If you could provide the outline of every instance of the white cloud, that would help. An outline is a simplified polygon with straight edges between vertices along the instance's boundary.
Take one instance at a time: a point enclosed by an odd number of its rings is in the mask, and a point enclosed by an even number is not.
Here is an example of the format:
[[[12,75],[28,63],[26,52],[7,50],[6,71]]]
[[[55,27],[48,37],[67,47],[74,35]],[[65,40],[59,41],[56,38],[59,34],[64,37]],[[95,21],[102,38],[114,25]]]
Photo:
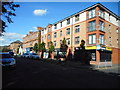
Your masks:
[[[37,27],[32,27],[36,30],[37,30]]]
[[[47,10],[45,9],[46,10],[38,9],[33,11],[34,15],[39,16],[41,16],[47,13]]]
[[[12,42],[18,40],[22,40],[22,38],[26,35],[15,33],[6,32],[2,34],[5,36],[1,36],[0,39],[0,46],[3,45],[1,46],[5,45],[8,45]]]
[[[38,31],[37,28],[38,27],[32,27],[32,29],[28,30],[34,32]]]

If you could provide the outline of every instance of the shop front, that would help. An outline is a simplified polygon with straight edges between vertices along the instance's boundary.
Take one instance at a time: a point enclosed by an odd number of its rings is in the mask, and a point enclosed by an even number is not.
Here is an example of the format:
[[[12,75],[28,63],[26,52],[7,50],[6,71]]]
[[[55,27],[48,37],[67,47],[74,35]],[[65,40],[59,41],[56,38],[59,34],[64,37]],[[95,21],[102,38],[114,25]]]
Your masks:
[[[91,53],[91,59],[90,64],[97,64],[101,62],[111,62],[112,60],[112,49],[110,47],[106,47],[101,45],[98,45],[94,46],[88,46],[84,48],[87,50],[89,50],[87,51]]]

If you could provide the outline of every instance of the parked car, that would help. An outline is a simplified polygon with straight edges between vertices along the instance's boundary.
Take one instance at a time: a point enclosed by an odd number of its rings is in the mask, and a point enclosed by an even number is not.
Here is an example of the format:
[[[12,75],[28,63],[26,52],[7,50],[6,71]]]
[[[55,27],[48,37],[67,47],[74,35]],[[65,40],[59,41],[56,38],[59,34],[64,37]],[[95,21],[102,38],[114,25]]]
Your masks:
[[[9,54],[12,54],[10,55],[14,56],[14,52],[10,51]]]
[[[16,63],[16,61],[13,57],[9,52],[0,52],[0,58],[1,56],[0,61],[0,65],[4,66],[2,67],[9,66],[15,67]]]
[[[22,57],[27,58],[29,57],[29,54],[27,53],[23,53]]]
[[[29,56],[29,58],[38,59],[41,57],[37,54],[35,53],[30,53]]]

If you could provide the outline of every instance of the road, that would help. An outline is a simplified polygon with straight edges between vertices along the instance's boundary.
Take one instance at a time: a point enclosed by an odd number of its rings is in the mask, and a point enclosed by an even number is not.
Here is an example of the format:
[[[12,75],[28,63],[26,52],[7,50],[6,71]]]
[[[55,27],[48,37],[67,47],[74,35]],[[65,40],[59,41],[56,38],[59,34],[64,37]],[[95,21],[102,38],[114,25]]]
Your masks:
[[[85,68],[78,68],[63,64],[64,65],[48,62],[35,60],[31,60],[22,58],[16,58],[17,62],[16,67],[15,69],[5,70],[3,71],[2,76],[2,86],[3,90],[5,88],[118,88],[119,80],[120,79],[118,76],[112,75],[97,71],[92,70]]]

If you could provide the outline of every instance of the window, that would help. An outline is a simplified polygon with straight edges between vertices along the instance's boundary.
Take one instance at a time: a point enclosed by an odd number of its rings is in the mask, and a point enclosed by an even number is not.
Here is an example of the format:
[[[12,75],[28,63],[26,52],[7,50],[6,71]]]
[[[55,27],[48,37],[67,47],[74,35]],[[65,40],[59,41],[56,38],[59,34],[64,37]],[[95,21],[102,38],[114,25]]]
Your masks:
[[[118,40],[117,38],[117,45],[119,41]]]
[[[48,32],[50,32],[50,27],[48,27]]]
[[[111,34],[111,25],[110,26],[109,24],[108,29]]]
[[[69,35],[70,33],[70,28],[66,29],[66,35]]]
[[[100,44],[104,44],[104,35],[100,35]]]
[[[109,44],[112,45],[112,37],[109,37]]]
[[[70,19],[71,18],[67,19],[67,25],[71,24],[70,23]]]
[[[50,39],[50,33],[48,36],[48,39]]]
[[[104,31],[104,22],[102,21],[100,21],[100,30],[103,31]]]
[[[94,33],[93,35],[89,35],[88,38],[89,45],[90,44],[96,44],[96,35]]]
[[[77,37],[75,37],[75,44],[79,44],[79,36]]]
[[[70,38],[67,38],[66,40],[66,44],[69,45],[70,45]]]
[[[78,25],[76,26],[75,27],[75,33],[79,32],[80,30],[80,26]]]
[[[99,12],[99,16],[102,18],[104,18],[104,13],[101,9]]]
[[[56,41],[53,42],[54,46],[56,46]]]
[[[62,40],[60,40],[60,47],[62,43]]]
[[[117,34],[118,32],[118,27],[116,30]]]
[[[88,30],[89,32],[92,31],[96,30],[96,22],[94,21],[92,21],[88,23]]]
[[[42,37],[42,43],[44,41],[44,37]]]
[[[75,22],[79,21],[79,14],[77,15],[75,15]]]
[[[92,60],[90,61],[96,61],[96,53],[91,52],[93,53],[91,53]]]
[[[42,30],[42,34],[44,34],[44,30]]]
[[[62,36],[62,29],[60,32],[60,36]]]
[[[57,24],[55,24],[54,27],[54,29],[57,29]]]
[[[57,33],[55,31],[54,36],[55,39],[57,37]]]
[[[60,27],[62,27],[62,22],[60,22]]]
[[[95,9],[91,9],[93,10],[88,11],[88,18],[92,18],[96,16],[95,12],[96,14]]]

